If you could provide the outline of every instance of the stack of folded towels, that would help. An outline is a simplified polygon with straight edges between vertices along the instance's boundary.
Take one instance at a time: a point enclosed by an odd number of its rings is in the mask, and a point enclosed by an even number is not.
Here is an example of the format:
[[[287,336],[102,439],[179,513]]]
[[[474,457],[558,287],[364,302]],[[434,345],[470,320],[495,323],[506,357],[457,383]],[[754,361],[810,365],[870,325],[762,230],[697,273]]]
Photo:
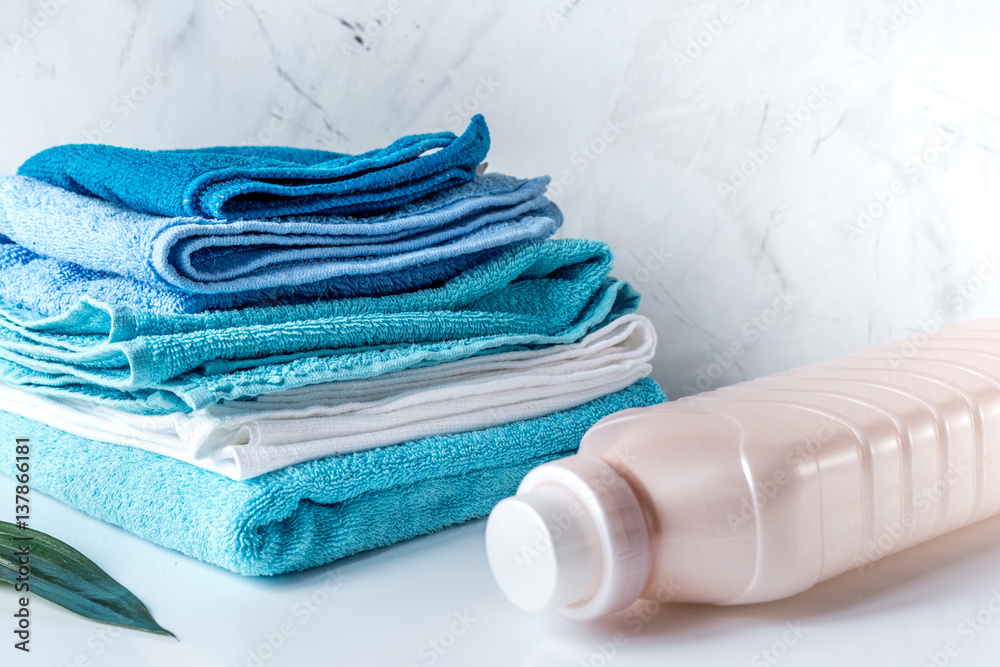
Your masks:
[[[2,470],[14,472],[14,437],[30,437],[33,488],[159,544],[246,575],[297,571],[485,515],[533,466],[574,451],[583,433],[603,415],[665,399],[649,375],[656,337],[648,320],[634,313],[639,297],[628,284],[609,276],[613,257],[606,244],[581,240],[547,240],[563,221],[559,209],[544,196],[548,178],[522,179],[479,171],[490,143],[485,121],[477,115],[462,136],[446,133],[410,136],[360,156],[271,146],[150,152],[96,145],[59,146],[30,158],[15,176],[0,177],[0,411]]]

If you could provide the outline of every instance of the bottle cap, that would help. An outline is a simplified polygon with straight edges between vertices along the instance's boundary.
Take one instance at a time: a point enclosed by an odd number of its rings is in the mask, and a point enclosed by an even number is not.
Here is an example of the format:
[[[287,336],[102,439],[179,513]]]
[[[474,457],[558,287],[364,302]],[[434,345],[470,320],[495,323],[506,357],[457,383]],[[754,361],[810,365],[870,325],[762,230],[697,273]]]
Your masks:
[[[570,508],[580,506],[571,490],[561,486],[549,485],[501,501],[491,514],[487,528],[487,554],[494,576],[503,593],[517,606],[527,611],[539,611],[563,606],[591,598],[599,586],[602,570],[600,538],[591,518],[581,511],[571,515]]]
[[[503,593],[516,605],[528,611],[555,609],[566,616],[578,619],[594,618],[627,607],[639,597],[650,575],[651,565],[649,535],[639,503],[626,481],[607,464],[594,457],[575,455],[539,466],[526,476],[515,495],[500,502],[491,513],[486,530],[487,554],[491,569]]]

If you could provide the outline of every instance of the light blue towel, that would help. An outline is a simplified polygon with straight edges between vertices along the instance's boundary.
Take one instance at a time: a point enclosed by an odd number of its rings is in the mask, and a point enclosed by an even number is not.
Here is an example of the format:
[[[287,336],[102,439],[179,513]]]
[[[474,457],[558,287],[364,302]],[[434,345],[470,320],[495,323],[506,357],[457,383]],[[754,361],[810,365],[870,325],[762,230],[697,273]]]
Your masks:
[[[211,312],[195,315],[163,315],[85,300],[64,315],[43,319],[9,307],[0,307],[0,379],[41,393],[89,399],[135,412],[154,414],[197,409],[224,399],[242,399],[280,390],[339,380],[364,378],[516,347],[570,343],[637,307],[639,297],[626,283],[609,277],[613,254],[605,244],[596,241],[558,240],[523,245],[448,281],[440,287],[384,297],[337,300],[289,306]]]
[[[73,263],[41,256],[0,234],[0,301],[48,316],[54,316],[72,309],[85,297],[111,304],[167,314],[193,314],[213,310],[254,306],[307,303],[319,299],[332,299],[401,293],[440,283],[502,254],[507,248],[500,247],[433,262],[413,268],[371,275],[348,275],[303,285],[287,286],[264,290],[233,293],[195,294],[160,287],[131,277],[88,269]]]
[[[419,198],[471,180],[489,148],[489,133],[482,115],[476,115],[460,138],[449,132],[407,136],[389,146],[355,156],[323,151],[264,146],[203,148],[191,150],[150,151],[93,144],[56,146],[35,155],[22,165],[17,173],[84,195],[98,197],[138,211],[172,217],[191,217],[225,219],[253,219],[310,213],[350,215],[387,211]]]
[[[665,399],[655,382],[647,378],[628,388],[573,409],[527,421],[462,434],[440,436],[353,454],[316,460],[240,482],[179,461],[138,450],[79,438],[9,413],[0,413],[0,430],[7,435],[0,442],[0,469],[13,476],[15,468],[14,437],[30,437],[32,450],[32,488],[158,544],[245,575],[270,575],[311,568],[363,551],[385,546],[487,514],[500,499],[512,494],[523,476],[534,466],[574,451],[586,429],[611,412],[658,403]]]
[[[487,174],[470,182],[407,204],[392,212],[364,219],[313,215],[250,221],[221,221],[192,218],[171,218],[135,212],[119,205],[78,194],[23,176],[0,176],[0,233],[38,254],[99,271],[128,276],[167,290],[203,294],[232,293],[240,304],[267,297],[276,288],[328,281],[340,284],[347,277],[370,294],[382,294],[400,280],[385,279],[405,272],[411,275],[401,283],[405,289],[419,288],[453,276],[465,266],[450,261],[458,257],[549,237],[563,221],[558,207],[544,197],[548,177],[522,180],[499,174]],[[451,275],[424,267],[444,262]],[[344,284],[334,287],[337,296],[343,296]]]

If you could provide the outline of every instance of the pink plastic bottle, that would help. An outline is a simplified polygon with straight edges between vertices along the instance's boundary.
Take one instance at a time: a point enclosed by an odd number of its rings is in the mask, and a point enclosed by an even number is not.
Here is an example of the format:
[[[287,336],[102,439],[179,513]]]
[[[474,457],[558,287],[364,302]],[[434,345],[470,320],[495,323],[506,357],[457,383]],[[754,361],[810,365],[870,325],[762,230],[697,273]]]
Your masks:
[[[640,597],[730,605],[765,601],[789,596],[851,569],[863,569],[877,559],[1000,512],[1000,320],[981,320],[946,326],[939,332],[652,407],[627,410],[600,420],[584,437],[578,454],[540,466],[527,475],[515,496],[498,503],[489,520],[486,534],[489,563],[501,589],[514,603],[530,612],[553,608],[572,618],[592,618],[625,608]]]

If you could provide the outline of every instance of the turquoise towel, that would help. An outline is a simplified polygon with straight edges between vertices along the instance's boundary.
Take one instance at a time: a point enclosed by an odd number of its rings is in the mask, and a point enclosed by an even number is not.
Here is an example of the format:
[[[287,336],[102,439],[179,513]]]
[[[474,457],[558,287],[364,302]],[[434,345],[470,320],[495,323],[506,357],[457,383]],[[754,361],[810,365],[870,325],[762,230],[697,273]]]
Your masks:
[[[311,215],[247,221],[220,221],[195,218],[174,218],[140,213],[100,199],[84,196],[24,176],[0,176],[0,233],[33,252],[96,271],[127,276],[167,291],[176,291],[206,295],[201,299],[186,300],[209,307],[242,305],[272,298],[275,289],[325,282],[334,298],[348,293],[368,296],[419,288],[453,276],[468,267],[455,258],[548,238],[563,221],[558,207],[544,197],[548,177],[522,180],[500,174],[487,174],[467,183],[410,203],[389,213],[363,218]],[[168,313],[172,303],[160,297],[143,302],[141,292],[133,292],[132,304]],[[61,301],[73,281],[64,270],[54,274],[63,283],[45,291]],[[31,271],[36,280],[46,280],[44,272]],[[13,271],[9,266],[3,273],[10,279]],[[220,294],[232,295],[227,304]],[[432,265],[446,270],[429,270]]]
[[[585,431],[600,418],[618,410],[655,404],[665,399],[655,382],[647,378],[628,388],[573,409],[531,420],[463,434],[440,436],[353,454],[316,460],[239,482],[182,462],[143,451],[79,438],[8,413],[0,413],[2,471],[13,475],[15,437],[30,437],[32,450],[32,488],[158,544],[245,575],[271,575],[318,566],[355,553],[381,547],[488,514],[497,501],[513,493],[522,477],[534,466],[574,451]]]
[[[448,132],[403,137],[389,146],[355,156],[323,151],[269,146],[217,147],[188,150],[151,151],[92,144],[56,146],[31,157],[17,170],[19,175],[35,178],[79,194],[97,197],[143,212],[167,216],[224,219],[252,219],[311,213],[353,215],[387,211],[419,198],[471,180],[489,148],[489,134],[484,118],[477,114],[461,137]]]
[[[88,399],[135,412],[154,414],[197,409],[224,399],[247,398],[279,390],[346,379],[356,379],[517,347],[570,343],[637,307],[638,296],[626,283],[609,277],[613,257],[607,245],[596,241],[556,240],[524,245],[452,279],[439,287],[384,297],[335,300],[300,305],[212,312],[195,315],[166,315],[86,301],[62,316],[41,319],[8,307],[0,307],[0,379],[41,393]]]

